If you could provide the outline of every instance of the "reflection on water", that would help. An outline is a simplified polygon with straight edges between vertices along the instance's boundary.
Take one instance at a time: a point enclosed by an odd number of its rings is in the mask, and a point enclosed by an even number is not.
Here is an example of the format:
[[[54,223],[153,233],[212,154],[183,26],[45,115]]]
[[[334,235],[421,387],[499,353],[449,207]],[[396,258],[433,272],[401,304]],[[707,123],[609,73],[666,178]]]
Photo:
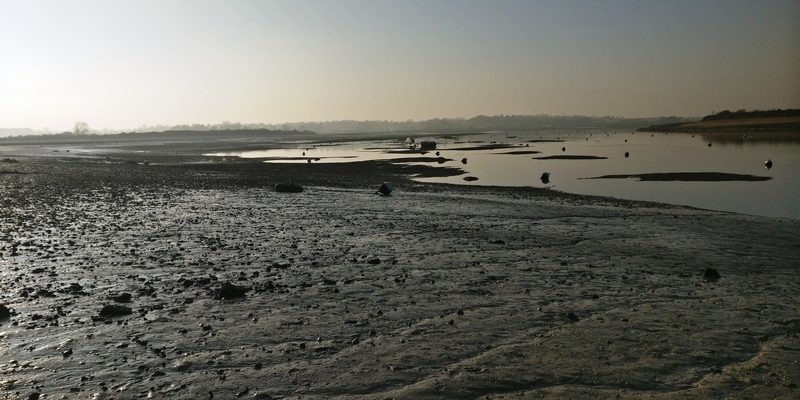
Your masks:
[[[592,131],[567,133],[515,133],[514,137],[504,134],[487,134],[447,140],[433,137],[441,156],[454,160],[443,164],[463,168],[467,174],[455,177],[418,179],[421,181],[459,184],[545,187],[566,192],[607,196],[627,199],[663,202],[720,210],[781,217],[800,218],[800,175],[800,142],[710,141],[700,135]],[[272,162],[309,162],[336,162],[409,157],[413,155],[387,152],[386,148],[402,149],[402,144],[388,142],[353,142],[338,146],[322,146],[293,149],[280,149],[216,155],[232,155],[251,158],[272,158]],[[579,179],[604,175],[652,173],[656,172],[718,172],[772,177],[769,181],[751,182],[643,182],[633,179]],[[503,146],[484,150],[467,149],[493,143],[514,145],[508,149]],[[594,156],[589,159],[581,157],[567,157],[557,160],[552,156]],[[543,183],[541,177],[544,172],[549,173],[549,183]],[[774,166],[768,170],[764,165],[765,160],[772,160]],[[477,177],[477,181],[464,181],[466,176]],[[538,139],[563,140],[547,142]],[[435,157],[433,151],[425,155]]]

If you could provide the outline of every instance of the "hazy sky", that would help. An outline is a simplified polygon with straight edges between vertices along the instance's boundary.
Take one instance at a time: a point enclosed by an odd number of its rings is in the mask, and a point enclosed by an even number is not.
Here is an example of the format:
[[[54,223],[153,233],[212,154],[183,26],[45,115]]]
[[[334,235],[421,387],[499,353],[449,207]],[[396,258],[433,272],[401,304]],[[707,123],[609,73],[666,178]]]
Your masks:
[[[431,1],[346,1],[227,1],[0,0],[0,127],[70,129],[76,120],[86,120],[94,128],[131,128],[146,124],[206,123],[223,121],[258,122],[352,119],[416,119],[497,114],[571,114],[637,116],[674,115],[697,116],[721,109],[800,107],[800,1],[663,1],[562,1]]]

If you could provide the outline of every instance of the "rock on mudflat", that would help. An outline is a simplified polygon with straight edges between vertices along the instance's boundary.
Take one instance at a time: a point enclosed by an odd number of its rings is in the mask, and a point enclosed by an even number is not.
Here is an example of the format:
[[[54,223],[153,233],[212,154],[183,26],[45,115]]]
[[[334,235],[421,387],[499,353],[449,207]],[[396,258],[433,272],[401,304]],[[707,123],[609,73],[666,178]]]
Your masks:
[[[224,282],[214,293],[214,297],[221,300],[224,299],[229,299],[240,298],[244,297],[246,292],[248,288],[236,285],[229,282]]]
[[[573,312],[568,312],[563,314],[563,318],[568,322],[574,323],[580,321],[579,317]]]
[[[704,272],[703,279],[708,282],[714,282],[720,279],[721,277],[717,270],[713,268],[706,268]]]
[[[99,313],[100,317],[107,318],[111,318],[115,317],[128,315],[132,314],[132,309],[128,307],[114,304],[110,304],[103,306]]]
[[[124,303],[128,303],[131,301],[132,295],[129,293],[124,292],[126,293],[121,293],[112,297],[112,298],[115,302]]]
[[[275,185],[274,189],[276,192],[291,193],[298,193],[303,192],[303,187],[299,185],[292,183],[280,183]]]
[[[0,305],[0,320],[7,319],[11,317],[10,311],[5,305],[1,304]]]

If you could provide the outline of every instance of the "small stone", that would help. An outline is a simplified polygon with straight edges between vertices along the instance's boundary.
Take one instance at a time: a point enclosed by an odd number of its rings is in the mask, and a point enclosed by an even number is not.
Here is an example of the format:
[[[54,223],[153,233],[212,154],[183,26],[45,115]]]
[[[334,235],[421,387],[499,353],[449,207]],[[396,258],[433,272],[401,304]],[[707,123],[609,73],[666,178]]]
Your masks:
[[[565,314],[564,313],[564,318],[569,322],[577,322],[580,320],[578,316],[573,312],[569,312]]]
[[[184,372],[188,370],[191,366],[191,363],[186,361],[182,361],[175,364],[175,370],[179,372]]]
[[[464,315],[464,311],[460,309],[458,310],[457,311],[457,315]]]
[[[714,282],[720,279],[721,277],[717,270],[713,268],[706,268],[704,272],[703,279],[708,282]]]
[[[5,305],[1,304],[0,305],[0,320],[7,319],[11,317],[10,311]]]
[[[119,303],[128,303],[132,300],[132,295],[129,293],[121,293],[117,295],[112,297],[112,300]]]
[[[260,362],[256,362],[254,368],[257,370],[261,370],[263,368],[263,364]]]
[[[36,392],[32,392],[34,393],[30,393],[27,398],[29,399],[27,400],[38,400],[40,397],[40,393]]]
[[[252,398],[256,400],[273,400],[273,397],[270,395],[266,393],[261,392],[257,392],[253,394]]]
[[[68,349],[64,351],[63,350],[62,355],[65,359],[73,354],[73,350],[72,349]]]

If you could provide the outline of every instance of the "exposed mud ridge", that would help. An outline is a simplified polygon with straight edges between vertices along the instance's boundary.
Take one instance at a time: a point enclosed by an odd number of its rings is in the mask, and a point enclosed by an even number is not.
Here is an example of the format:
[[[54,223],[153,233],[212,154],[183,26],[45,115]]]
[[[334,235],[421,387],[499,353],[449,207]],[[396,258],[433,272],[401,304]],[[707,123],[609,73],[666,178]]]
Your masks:
[[[597,156],[587,155],[551,155],[553,156],[533,157],[533,159],[540,160],[596,160],[607,159],[608,157]]]
[[[608,175],[586,178],[581,179],[630,179],[634,178],[640,181],[690,181],[694,182],[717,181],[763,181],[772,179],[771,177],[765,176],[759,176],[743,174],[724,173],[718,172],[673,172],[669,173],[656,173],[634,174]]]
[[[76,162],[23,162],[12,167],[24,173],[0,175],[0,303],[10,309],[10,318],[0,320],[0,398],[146,398],[305,398],[424,399],[641,397],[663,398],[747,396],[797,397],[800,316],[800,222],[530,190],[414,185],[401,178],[405,167],[376,162],[367,168],[334,164],[312,168],[250,164],[143,165]],[[388,175],[401,183],[391,197],[375,196],[372,183]],[[302,194],[274,193],[271,185],[292,178],[306,187]],[[722,276],[714,283],[703,280],[704,269],[713,267]]]

